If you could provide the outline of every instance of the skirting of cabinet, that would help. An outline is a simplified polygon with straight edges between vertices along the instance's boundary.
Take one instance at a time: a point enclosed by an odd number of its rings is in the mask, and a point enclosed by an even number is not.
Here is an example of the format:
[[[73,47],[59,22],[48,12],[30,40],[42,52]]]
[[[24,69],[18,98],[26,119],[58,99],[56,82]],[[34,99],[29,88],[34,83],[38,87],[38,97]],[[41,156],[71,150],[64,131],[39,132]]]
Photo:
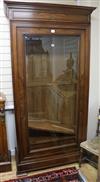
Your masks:
[[[66,154],[64,150],[64,154],[62,154],[58,152],[58,154],[55,153],[55,156],[54,153],[52,155],[39,157],[34,156],[37,154],[34,154],[30,159],[30,156],[24,159],[23,161],[19,162],[17,160],[17,174],[25,173],[28,172],[33,171],[40,170],[48,168],[55,167],[63,165],[70,164],[76,162],[80,161],[79,160],[79,150],[76,148],[73,149],[72,152],[71,152],[68,147],[69,152],[67,151],[67,147],[66,150]],[[17,152],[16,150],[16,159],[18,159]],[[41,156],[41,151],[40,154]]]

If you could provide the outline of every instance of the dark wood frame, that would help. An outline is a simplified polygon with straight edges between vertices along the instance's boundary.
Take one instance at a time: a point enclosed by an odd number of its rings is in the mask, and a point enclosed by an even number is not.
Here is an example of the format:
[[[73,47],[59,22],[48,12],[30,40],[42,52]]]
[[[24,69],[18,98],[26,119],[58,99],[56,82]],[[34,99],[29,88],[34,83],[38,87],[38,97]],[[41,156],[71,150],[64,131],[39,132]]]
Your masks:
[[[20,2],[12,1],[5,0],[5,11],[7,16],[10,20],[11,32],[12,61],[13,81],[14,90],[15,112],[16,119],[17,139],[17,143],[18,145],[16,153],[17,153],[17,171],[18,173],[41,169],[54,166],[61,165],[78,161],[79,155],[79,143],[86,139],[87,131],[88,100],[89,80],[89,55],[90,33],[90,15],[95,8],[93,7],[86,7],[76,6],[64,5],[37,3]],[[71,141],[71,145],[68,144],[57,147],[47,151],[45,150],[41,151],[29,150],[28,137],[27,129],[28,125],[27,120],[26,96],[25,87],[25,70],[23,41],[23,37],[24,33],[32,33],[36,34],[40,32],[42,34],[51,34],[50,31],[52,29],[56,29],[56,34],[79,35],[80,37],[80,51],[79,74],[78,99],[77,114],[77,130],[76,139]]]

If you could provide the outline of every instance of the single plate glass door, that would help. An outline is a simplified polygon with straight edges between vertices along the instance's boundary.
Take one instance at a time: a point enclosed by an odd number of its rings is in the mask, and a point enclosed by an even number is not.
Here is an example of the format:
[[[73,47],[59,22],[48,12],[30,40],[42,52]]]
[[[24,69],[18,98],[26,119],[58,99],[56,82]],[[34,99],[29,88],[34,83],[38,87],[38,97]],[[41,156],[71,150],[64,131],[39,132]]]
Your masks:
[[[78,79],[78,70],[79,48],[79,42],[80,36],[50,35],[35,35],[37,36],[31,35],[24,35],[25,45],[25,50],[26,76],[27,98],[28,122],[29,139],[30,147],[33,148],[44,147],[62,144],[68,137],[75,136],[76,124],[77,117],[76,114],[77,99]]]

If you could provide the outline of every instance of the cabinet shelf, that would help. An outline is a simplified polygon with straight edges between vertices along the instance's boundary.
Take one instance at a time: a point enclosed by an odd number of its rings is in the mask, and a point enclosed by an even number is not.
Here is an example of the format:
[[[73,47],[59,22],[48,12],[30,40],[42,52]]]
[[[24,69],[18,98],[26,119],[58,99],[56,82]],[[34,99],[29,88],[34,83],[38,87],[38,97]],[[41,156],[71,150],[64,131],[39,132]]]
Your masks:
[[[31,87],[40,86],[53,86],[57,85],[55,86],[63,85],[67,86],[72,85],[77,85],[78,82],[76,81],[68,81],[70,82],[66,81],[64,81],[58,82],[60,81],[54,82],[56,81],[52,82],[47,82],[49,81],[44,82],[43,80],[39,81],[33,81],[29,83],[28,81],[27,86],[27,87]]]
[[[29,128],[39,130],[52,132],[57,133],[72,134],[76,133],[74,131],[74,129],[67,128],[64,124],[55,124],[55,121],[46,120],[44,119],[43,121],[37,120],[38,121],[33,120],[29,120],[28,125]]]

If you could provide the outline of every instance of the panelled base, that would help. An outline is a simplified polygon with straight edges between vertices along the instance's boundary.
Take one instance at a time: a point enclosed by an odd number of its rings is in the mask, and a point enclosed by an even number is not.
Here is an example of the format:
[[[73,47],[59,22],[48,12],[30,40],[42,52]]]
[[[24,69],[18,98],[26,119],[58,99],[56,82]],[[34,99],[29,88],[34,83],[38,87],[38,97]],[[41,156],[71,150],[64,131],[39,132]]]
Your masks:
[[[24,160],[25,161],[18,162],[17,160],[17,174],[25,173],[27,172],[40,170],[49,168],[54,167],[60,166],[73,163],[79,161],[79,150],[77,149],[73,149],[72,153],[71,151],[67,152],[67,149],[65,154],[65,152],[61,154],[62,153],[56,154],[52,154],[49,156],[41,157],[41,156],[37,158],[37,160],[35,157],[33,158],[34,155],[31,156],[31,159],[30,157]],[[41,151],[40,154],[41,155]]]

